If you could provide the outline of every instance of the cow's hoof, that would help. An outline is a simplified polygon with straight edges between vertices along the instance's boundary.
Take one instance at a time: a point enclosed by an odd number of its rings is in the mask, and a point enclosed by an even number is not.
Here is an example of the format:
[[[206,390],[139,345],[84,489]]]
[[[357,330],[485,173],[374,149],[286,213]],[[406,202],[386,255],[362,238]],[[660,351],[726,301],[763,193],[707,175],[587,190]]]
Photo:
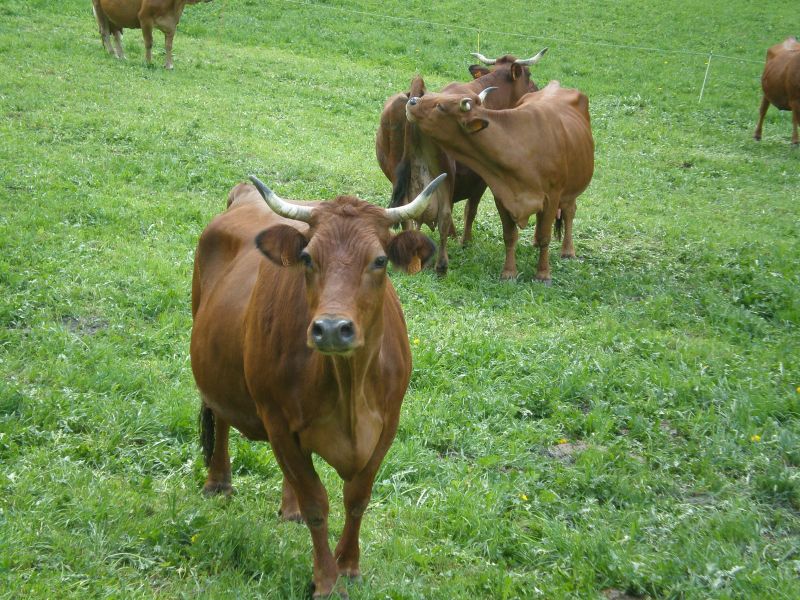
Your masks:
[[[518,277],[518,272],[514,271],[503,271],[500,276],[501,281],[508,281],[515,282]]]
[[[448,264],[444,263],[446,264],[437,264],[435,268],[435,271],[438,276],[443,277],[447,275],[448,269]]]
[[[282,521],[300,523],[304,522],[303,518],[299,510],[297,511],[289,511],[279,510],[278,513],[279,516]]]
[[[220,495],[229,498],[236,492],[230,483],[207,482],[204,486],[202,491],[205,496],[210,497]]]
[[[761,135],[756,134],[756,135],[753,136],[753,139],[756,141],[761,141]]]
[[[311,581],[308,588],[308,597],[315,599],[322,598],[326,599],[338,597],[341,600],[349,600],[349,596],[345,588],[341,584],[337,586],[328,593],[317,592],[315,583]]]
[[[165,70],[172,70],[174,69],[174,65],[170,64],[164,66]]]
[[[561,254],[561,258],[564,259],[573,260],[577,259],[577,257],[575,253],[570,253],[572,254]]]
[[[462,238],[461,243],[462,248],[468,247],[472,243],[472,239],[470,238]]]
[[[537,276],[536,279],[537,282],[548,287],[552,285],[552,279],[549,277],[543,277]]]

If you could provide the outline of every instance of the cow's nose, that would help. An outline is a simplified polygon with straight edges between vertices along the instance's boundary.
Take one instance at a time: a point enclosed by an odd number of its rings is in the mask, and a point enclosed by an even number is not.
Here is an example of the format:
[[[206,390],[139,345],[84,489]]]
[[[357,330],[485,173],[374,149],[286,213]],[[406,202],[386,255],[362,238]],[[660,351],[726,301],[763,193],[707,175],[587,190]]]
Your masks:
[[[337,317],[324,317],[315,320],[312,324],[310,333],[313,343],[320,351],[327,352],[337,352],[346,351],[351,349],[355,340],[355,325],[351,320]]]
[[[419,98],[417,97],[411,97],[408,102],[408,104],[413,106],[417,104],[419,102]]]

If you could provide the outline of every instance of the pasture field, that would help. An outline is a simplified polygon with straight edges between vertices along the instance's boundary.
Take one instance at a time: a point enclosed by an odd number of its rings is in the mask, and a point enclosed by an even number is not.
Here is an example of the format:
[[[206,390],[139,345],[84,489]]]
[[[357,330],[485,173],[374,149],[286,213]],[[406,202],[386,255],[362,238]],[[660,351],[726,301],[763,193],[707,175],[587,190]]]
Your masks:
[[[765,48],[799,31],[796,5],[790,2],[607,0],[592,2],[432,2],[216,0],[186,9],[175,40],[175,71],[163,70],[163,36],[156,31],[154,68],[146,68],[140,31],[125,33],[126,62],[104,54],[88,0],[1,0],[0,10],[0,598],[304,598],[312,567],[307,528],[277,521],[282,476],[268,446],[232,436],[235,496],[229,501],[201,497],[204,470],[196,436],[197,395],[188,362],[191,269],[196,238],[236,184],[253,172],[285,197],[312,199],[351,193],[385,206],[391,191],[374,158],[374,135],[383,101],[421,72],[431,90],[468,77],[469,52],[530,56],[546,45],[551,50],[532,73],[538,83],[554,79],[588,93],[596,143],[596,177],[579,201],[574,238],[580,261],[552,259],[553,286],[536,285],[530,228],[520,236],[518,282],[499,282],[503,250],[499,220],[488,192],[480,207],[472,246],[451,245],[448,276],[392,274],[404,306],[416,366],[396,438],[377,478],[361,537],[363,582],[348,586],[353,599],[594,598],[800,598],[800,151],[790,148],[791,115],[770,109],[760,144],[753,141]],[[344,518],[338,476],[319,463],[331,500],[331,535],[339,534]]]

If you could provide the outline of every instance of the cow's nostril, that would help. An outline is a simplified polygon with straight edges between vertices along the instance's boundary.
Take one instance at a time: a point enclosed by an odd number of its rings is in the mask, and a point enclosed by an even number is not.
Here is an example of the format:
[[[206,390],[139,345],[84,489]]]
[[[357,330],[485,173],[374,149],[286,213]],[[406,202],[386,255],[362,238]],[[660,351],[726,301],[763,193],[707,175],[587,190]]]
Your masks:
[[[418,102],[418,98],[416,97],[411,97],[408,103],[413,106],[417,104]]]
[[[342,341],[347,342],[351,341],[355,334],[354,326],[352,321],[345,321],[339,324],[339,336]]]
[[[318,320],[313,323],[311,330],[311,334],[313,339],[318,342],[324,338],[325,330],[325,326],[322,321]]]

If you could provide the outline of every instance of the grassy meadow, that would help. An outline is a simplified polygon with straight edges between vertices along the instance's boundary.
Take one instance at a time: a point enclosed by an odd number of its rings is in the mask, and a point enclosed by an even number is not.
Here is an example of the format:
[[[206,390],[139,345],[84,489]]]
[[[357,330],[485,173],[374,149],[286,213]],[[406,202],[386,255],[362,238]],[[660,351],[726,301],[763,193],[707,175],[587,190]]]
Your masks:
[[[481,204],[471,247],[451,243],[448,276],[391,274],[405,309],[415,364],[397,438],[377,478],[361,537],[363,581],[348,587],[352,599],[673,598],[800,598],[800,151],[790,148],[791,116],[770,108],[760,144],[753,141],[765,50],[798,30],[796,5],[737,0],[550,2],[431,2],[219,0],[186,8],[175,39],[175,71],[164,71],[163,36],[155,32],[154,67],[146,68],[140,31],[125,32],[126,61],[117,61],[103,51],[89,0],[1,0],[0,5],[0,598],[304,598],[312,570],[308,529],[277,521],[282,476],[268,446],[232,436],[235,496],[229,501],[201,496],[204,472],[197,439],[198,398],[189,366],[190,286],[194,246],[207,221],[224,208],[229,188],[253,172],[285,198],[319,199],[347,192],[385,206],[391,191],[374,158],[374,135],[383,101],[421,72],[430,90],[468,77],[469,52],[531,56],[546,45],[551,50],[532,73],[540,84],[552,79],[588,93],[596,146],[596,176],[579,201],[575,228],[576,262],[552,258],[553,286],[536,284],[532,229],[523,231],[517,253],[521,276],[515,283],[498,281],[503,259],[501,227],[489,192]],[[321,461],[318,466],[330,494],[332,535],[335,541],[344,521],[339,478]]]

